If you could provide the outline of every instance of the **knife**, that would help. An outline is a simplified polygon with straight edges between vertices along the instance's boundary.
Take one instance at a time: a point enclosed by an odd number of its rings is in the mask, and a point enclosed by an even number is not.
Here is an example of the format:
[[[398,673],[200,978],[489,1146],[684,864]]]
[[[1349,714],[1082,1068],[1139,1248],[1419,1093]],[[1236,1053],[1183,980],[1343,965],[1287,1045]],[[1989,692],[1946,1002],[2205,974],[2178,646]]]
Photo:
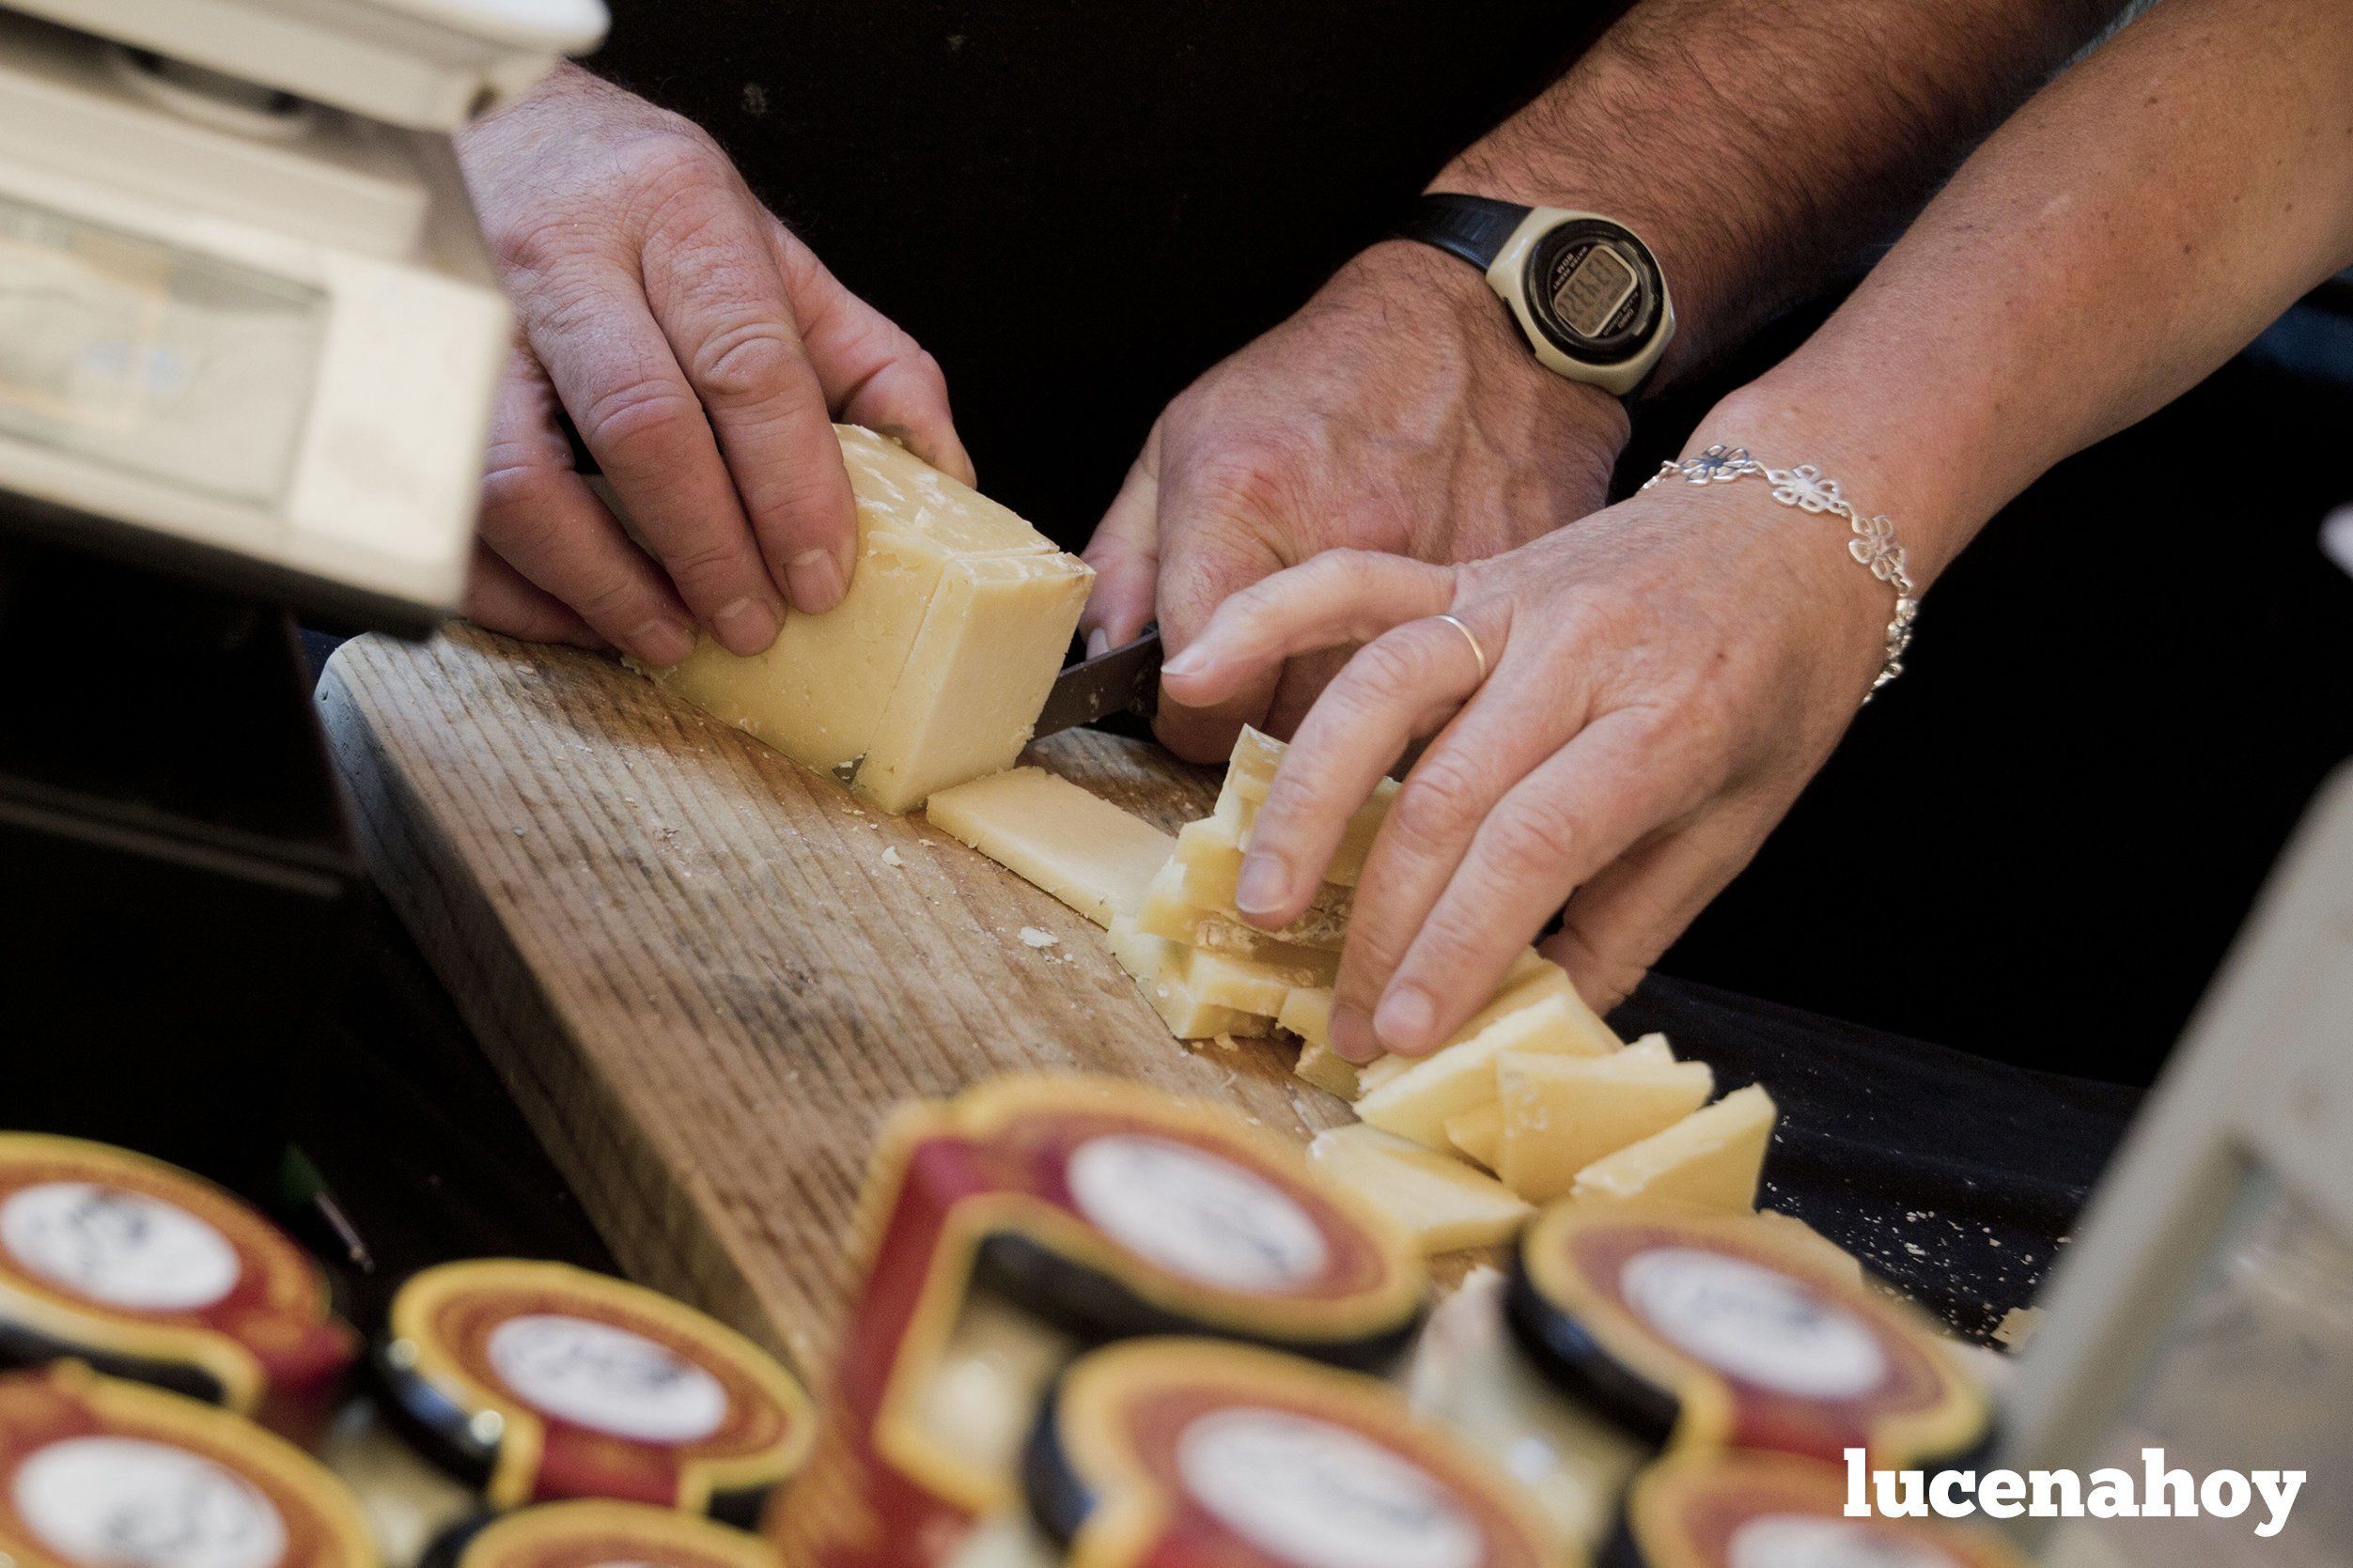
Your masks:
[[[1033,732],[1033,740],[1127,711],[1149,718],[1156,705],[1163,647],[1157,626],[1150,626],[1134,641],[1067,666],[1056,677]]]

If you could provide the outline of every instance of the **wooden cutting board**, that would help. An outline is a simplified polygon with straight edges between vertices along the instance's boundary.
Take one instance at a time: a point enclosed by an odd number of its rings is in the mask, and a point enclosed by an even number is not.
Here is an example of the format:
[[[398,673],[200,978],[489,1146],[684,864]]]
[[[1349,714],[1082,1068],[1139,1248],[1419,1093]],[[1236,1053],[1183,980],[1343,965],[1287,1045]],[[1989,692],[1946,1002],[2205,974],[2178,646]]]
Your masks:
[[[836,786],[601,658],[458,629],[428,645],[361,637],[335,654],[319,689],[326,728],[373,872],[623,1266],[637,1279],[704,1307],[814,1373],[825,1365],[857,1263],[849,1244],[852,1210],[878,1123],[896,1106],[1010,1071],[1092,1069],[1226,1103],[1297,1138],[1349,1120],[1345,1105],[1292,1077],[1286,1053],[1259,1041],[1189,1048],[1173,1041],[1087,921],[923,821],[878,815]],[[1217,777],[1145,744],[1079,731],[1042,742],[1029,758],[1170,829],[1208,812]],[[1058,939],[1041,949],[1021,939],[1026,926]]]

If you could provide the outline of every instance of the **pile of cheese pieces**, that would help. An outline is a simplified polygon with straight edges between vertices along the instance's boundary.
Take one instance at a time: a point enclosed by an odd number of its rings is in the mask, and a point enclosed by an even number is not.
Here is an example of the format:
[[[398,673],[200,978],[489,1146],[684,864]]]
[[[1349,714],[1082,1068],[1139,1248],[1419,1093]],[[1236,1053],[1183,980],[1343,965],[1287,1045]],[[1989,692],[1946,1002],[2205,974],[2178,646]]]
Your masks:
[[[1299,1039],[1299,1076],[1354,1103],[1361,1125],[1323,1132],[1310,1150],[1336,1176],[1387,1209],[1433,1252],[1502,1242],[1541,1203],[1566,1196],[1588,1203],[1648,1196],[1743,1212],[1752,1208],[1777,1111],[1765,1089],[1752,1085],[1714,1101],[1713,1073],[1704,1063],[1678,1062],[1659,1034],[1625,1046],[1582,1001],[1565,971],[1532,950],[1522,953],[1490,1000],[1447,1042],[1424,1059],[1385,1058],[1359,1069],[1333,1053],[1328,1033],[1332,985],[1355,883],[1395,790],[1389,783],[1353,817],[1309,912],[1281,931],[1264,932],[1241,920],[1232,900],[1245,847],[1285,746],[1247,729],[1239,743],[1213,815],[1187,826],[1175,839],[1053,775],[1027,768],[933,796],[930,819],[1109,928],[1113,950],[1174,1033],[1182,1039],[1273,1034]]]

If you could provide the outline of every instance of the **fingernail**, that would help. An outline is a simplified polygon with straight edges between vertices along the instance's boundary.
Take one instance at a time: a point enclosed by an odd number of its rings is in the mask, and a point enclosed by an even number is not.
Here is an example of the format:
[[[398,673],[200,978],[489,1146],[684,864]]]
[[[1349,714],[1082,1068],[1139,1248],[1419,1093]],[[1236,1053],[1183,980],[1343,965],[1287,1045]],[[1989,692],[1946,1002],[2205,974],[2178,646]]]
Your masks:
[[[842,567],[833,554],[822,550],[810,550],[794,558],[787,565],[787,578],[794,608],[808,613],[821,613],[834,607],[844,596],[847,579]]]
[[[1162,674],[1183,676],[1198,674],[1207,667],[1209,660],[1196,643],[1163,662]]]
[[[1247,856],[1236,886],[1236,906],[1241,912],[1251,915],[1268,915],[1279,910],[1286,901],[1289,880],[1286,868],[1270,851],[1256,850]]]
[[[1092,659],[1109,651],[1112,644],[1105,629],[1099,626],[1089,633],[1085,644],[1086,657]]]
[[[693,650],[693,635],[691,629],[676,621],[658,617],[642,625],[629,634],[627,642],[630,650],[641,660],[658,667],[666,667],[683,660]]]
[[[1420,989],[1408,986],[1394,986],[1380,1002],[1373,1020],[1374,1031],[1386,1049],[1398,1054],[1418,1054],[1428,1047],[1435,1016],[1431,1000]]]
[[[780,624],[777,609],[765,601],[750,596],[731,602],[717,612],[712,619],[712,631],[729,650],[740,656],[751,656],[764,651],[774,642]]]
[[[1372,1022],[1363,1011],[1346,1004],[1335,1004],[1331,1017],[1330,1032],[1333,1051],[1344,1059],[1360,1065],[1371,1062],[1382,1054],[1380,1043],[1376,1036]]]

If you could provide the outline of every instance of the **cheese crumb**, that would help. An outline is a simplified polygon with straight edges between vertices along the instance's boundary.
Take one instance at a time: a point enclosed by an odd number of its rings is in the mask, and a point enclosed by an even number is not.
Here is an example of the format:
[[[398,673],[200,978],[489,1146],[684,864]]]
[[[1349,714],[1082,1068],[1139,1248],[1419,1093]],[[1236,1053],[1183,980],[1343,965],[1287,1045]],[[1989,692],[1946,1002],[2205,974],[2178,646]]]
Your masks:
[[[1025,925],[1018,933],[1020,940],[1033,949],[1045,949],[1059,945],[1059,939],[1052,934],[1038,928]]]
[[[905,862],[895,847],[886,847],[881,858],[885,865],[894,868],[904,867]]]

